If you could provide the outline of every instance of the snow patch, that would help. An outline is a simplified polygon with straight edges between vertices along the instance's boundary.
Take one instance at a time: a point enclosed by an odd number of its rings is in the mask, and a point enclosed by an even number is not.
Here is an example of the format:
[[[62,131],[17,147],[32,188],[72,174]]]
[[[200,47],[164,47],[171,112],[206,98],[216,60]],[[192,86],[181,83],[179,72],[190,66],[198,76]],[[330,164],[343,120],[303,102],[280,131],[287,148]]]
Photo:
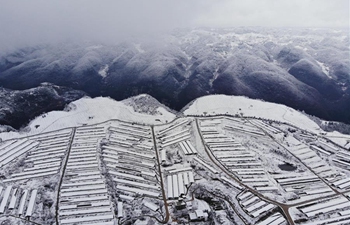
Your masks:
[[[133,97],[136,99],[140,99],[149,97],[149,95],[147,94],[141,94]]]
[[[146,51],[141,48],[141,44],[134,44],[134,46],[139,53],[146,53],[144,52]]]
[[[102,45],[94,45],[87,47],[86,50],[89,51],[93,50],[100,49],[104,46]]]
[[[98,74],[104,78],[108,75],[108,73],[109,67],[107,64],[103,67],[101,67],[101,68],[98,73],[100,73]]]
[[[316,61],[321,68],[323,73],[327,75],[328,78],[332,79],[332,78],[329,73],[329,69],[330,71],[329,67],[325,66],[325,64],[318,61]]]
[[[175,115],[171,113],[164,108],[162,107],[158,107],[157,109],[158,115],[161,115],[168,118],[171,118]]]
[[[298,46],[295,46],[295,48],[302,50],[306,52],[308,49],[308,48],[300,46],[296,45]]]

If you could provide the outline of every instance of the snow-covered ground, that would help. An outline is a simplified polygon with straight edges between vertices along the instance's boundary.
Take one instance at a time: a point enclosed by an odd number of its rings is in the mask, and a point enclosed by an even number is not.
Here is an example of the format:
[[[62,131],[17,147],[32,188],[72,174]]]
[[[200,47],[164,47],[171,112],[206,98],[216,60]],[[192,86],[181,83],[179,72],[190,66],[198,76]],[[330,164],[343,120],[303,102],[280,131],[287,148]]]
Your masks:
[[[0,138],[3,140],[41,133],[69,127],[88,125],[104,122],[113,119],[117,119],[129,122],[133,122],[158,125],[169,122],[176,118],[176,115],[160,104],[151,110],[139,102],[132,104],[126,100],[120,101],[116,101],[110,98],[104,97],[90,98],[86,97],[71,103],[67,106],[65,111],[53,111],[40,116],[35,119],[21,132],[6,132],[0,133]],[[300,112],[284,105],[267,102],[260,100],[256,100],[241,96],[214,95],[210,95],[196,99],[184,112],[185,115],[215,115],[220,114],[239,115],[274,120],[288,123],[298,127],[318,134],[323,131],[316,123]],[[346,146],[344,139],[350,136],[336,133],[327,133],[328,137],[342,146]],[[131,102],[144,96],[144,95],[140,95],[129,99]],[[339,143],[338,136],[341,139]]]
[[[273,120],[289,123],[293,125],[312,132],[318,133],[322,131],[318,125],[300,112],[297,111],[289,107],[283,105],[256,100],[250,99],[246,97],[240,96],[212,95],[208,96],[202,97],[194,101],[192,105],[190,105],[188,109],[184,111],[184,115],[205,115],[228,114],[233,115],[237,114],[239,115],[243,114],[243,116],[255,117]]]
[[[350,148],[350,135],[343,134],[336,131],[332,131],[334,132],[327,132],[325,137],[326,137],[339,145],[346,148]]]
[[[176,116],[165,109],[161,107],[156,108],[158,112],[151,115],[135,112],[134,108],[121,102],[116,101],[110,98],[103,97],[91,98],[86,97],[75,101],[68,105],[65,111],[53,111],[40,116],[32,121],[25,130],[30,130],[28,131],[19,133],[15,132],[0,133],[0,138],[3,140],[14,138],[22,137],[39,133],[52,131],[64,128],[95,124],[114,119],[117,119],[129,122],[133,122],[149,124],[158,124],[173,120]]]
[[[106,65],[100,69],[98,73],[100,73],[98,74],[104,78],[108,75],[108,73],[109,67],[110,66]]]
[[[325,64],[318,61],[317,62],[318,64],[321,68],[323,73],[327,75],[327,77],[331,79],[332,78],[329,73],[329,69],[330,71],[329,66],[328,68]]]
[[[282,205],[294,204],[288,212],[296,225],[307,224],[297,222],[301,219],[325,223],[343,219],[344,224],[350,221],[349,193],[350,189],[349,152],[330,141],[328,137],[343,145],[349,142],[347,137],[336,132],[317,135],[306,130],[318,133],[322,131],[313,121],[303,114],[286,106],[240,97],[220,95],[203,97],[193,102],[183,113],[189,117],[176,115],[149,95],[139,95],[120,102],[107,98],[83,98],[68,105],[65,111],[52,111],[35,119],[20,133],[1,133],[0,138],[7,139],[41,133],[30,137],[0,142],[0,194],[4,189],[7,197],[3,204],[6,215],[15,212],[17,208],[5,207],[7,201],[15,203],[17,190],[38,191],[38,197],[33,194],[34,212],[31,220],[40,224],[53,224],[55,211],[53,206],[48,214],[42,203],[51,200],[57,206],[61,223],[73,222],[81,225],[88,221],[100,224],[116,224],[115,207],[111,205],[118,205],[119,223],[127,223],[130,218],[142,218],[145,214],[153,216],[135,221],[135,225],[144,222],[155,224],[155,218],[164,219],[164,223],[175,224],[172,217],[187,224],[191,217],[201,220],[200,224],[225,224],[243,224],[244,220],[251,224],[265,224],[270,221],[286,224],[285,217],[273,212]],[[289,124],[249,118],[249,116],[285,122]],[[244,117],[223,116],[219,114],[240,115]],[[206,218],[210,212],[215,218]],[[191,117],[191,115],[204,115],[201,117]],[[118,198],[109,198],[117,193]],[[346,221],[342,214],[347,216]]]

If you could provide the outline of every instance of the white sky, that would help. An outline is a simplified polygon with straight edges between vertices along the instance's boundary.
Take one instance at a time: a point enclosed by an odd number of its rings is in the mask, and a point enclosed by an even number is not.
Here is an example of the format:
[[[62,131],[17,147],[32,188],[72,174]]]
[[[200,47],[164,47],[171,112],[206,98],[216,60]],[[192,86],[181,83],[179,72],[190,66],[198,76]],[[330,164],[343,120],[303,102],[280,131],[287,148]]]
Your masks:
[[[349,0],[0,0],[0,51],[13,47],[69,39],[80,39],[108,41],[112,41],[132,35],[145,35],[152,33],[161,32],[179,27],[230,27],[234,26],[307,27],[336,27],[349,28]]]

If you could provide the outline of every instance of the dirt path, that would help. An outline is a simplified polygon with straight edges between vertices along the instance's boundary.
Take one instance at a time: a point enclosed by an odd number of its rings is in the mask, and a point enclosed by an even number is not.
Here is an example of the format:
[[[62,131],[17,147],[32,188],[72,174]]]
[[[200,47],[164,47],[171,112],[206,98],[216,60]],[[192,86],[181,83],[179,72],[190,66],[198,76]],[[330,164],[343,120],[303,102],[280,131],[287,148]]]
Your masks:
[[[60,193],[61,187],[65,173],[67,164],[69,157],[72,146],[73,141],[75,136],[76,128],[73,128],[70,141],[69,144],[69,146],[67,154],[63,162],[63,165],[61,169],[60,174],[61,174],[58,186],[57,195],[55,210],[55,214],[56,224],[58,225],[59,223],[59,218],[58,220],[59,215],[58,210],[59,212],[59,203]]]
[[[198,121],[199,120],[195,119],[196,123],[196,126],[203,144],[206,152],[211,161],[219,168],[230,178],[234,180],[242,186],[257,196],[265,201],[273,204],[281,208],[284,213],[285,218],[288,220],[289,224],[294,225],[294,222],[289,212],[289,206],[267,198],[263,195],[252,188],[246,185],[239,180],[228,171],[227,170],[224,165],[223,165],[219,162],[208,148],[200,131]]]
[[[159,173],[161,186],[162,190],[162,194],[164,202],[164,206],[166,211],[166,215],[163,222],[161,223],[165,224],[169,221],[170,215],[168,207],[167,199],[165,193],[164,187],[164,183],[161,171],[161,166],[158,152],[157,147],[155,135],[154,131],[154,127],[152,124],[151,128],[153,141],[154,145],[154,149],[156,154],[156,158],[158,163],[158,171]]]

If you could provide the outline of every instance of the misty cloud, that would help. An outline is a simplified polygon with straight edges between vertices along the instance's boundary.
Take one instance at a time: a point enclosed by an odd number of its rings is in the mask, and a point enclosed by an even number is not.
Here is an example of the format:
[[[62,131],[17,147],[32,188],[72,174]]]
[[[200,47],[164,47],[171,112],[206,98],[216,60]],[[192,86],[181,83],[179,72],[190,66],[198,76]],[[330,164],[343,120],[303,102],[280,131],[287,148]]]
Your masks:
[[[261,0],[253,0],[235,1],[226,0],[222,1],[216,1],[216,4],[211,4],[207,9],[207,13],[200,14],[194,21],[198,24],[213,26],[261,26],[284,27],[349,27],[349,1],[345,0]]]
[[[67,40],[88,40],[112,43],[133,36],[156,36],[161,33],[180,27],[220,27],[243,26],[297,26],[320,27],[349,27],[349,0],[209,0],[120,0],[116,1],[112,0],[95,1],[89,0],[55,0],[51,1],[43,0],[22,1],[18,0],[0,0],[0,51],[8,50],[28,45]]]

